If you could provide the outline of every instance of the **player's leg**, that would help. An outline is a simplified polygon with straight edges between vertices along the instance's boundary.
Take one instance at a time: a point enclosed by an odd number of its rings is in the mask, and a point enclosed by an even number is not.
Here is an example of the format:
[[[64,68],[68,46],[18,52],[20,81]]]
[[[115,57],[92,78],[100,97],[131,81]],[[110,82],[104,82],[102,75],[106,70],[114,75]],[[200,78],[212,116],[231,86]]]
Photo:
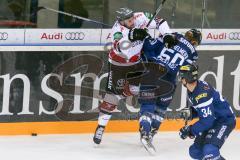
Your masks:
[[[154,112],[154,114],[152,118],[151,129],[150,136],[152,140],[153,138],[157,133],[159,129],[162,122],[163,122],[166,111],[166,109],[162,110],[160,109],[156,109]],[[158,105],[157,108],[159,107]]]
[[[153,118],[152,123],[152,127],[151,136],[153,137],[158,131],[162,122],[163,122],[167,108],[170,104],[173,98],[174,91],[164,96],[158,97],[156,103],[156,107]]]
[[[125,68],[125,85],[124,84],[122,95],[125,97],[131,96],[135,96],[139,95],[140,89],[140,83],[142,78],[145,74],[145,67],[143,63],[138,63],[132,66],[126,67]]]
[[[148,103],[144,103],[142,104],[141,105],[140,110],[140,114],[139,123],[140,129],[139,129],[141,137],[144,136],[150,137],[149,136],[151,131],[151,127],[152,119],[155,108],[155,104],[153,102],[152,104],[150,103],[146,104]]]
[[[211,159],[218,160],[223,160],[220,154],[219,147],[215,145],[211,144],[205,144],[203,148],[203,159],[208,160],[213,160]]]
[[[155,105],[153,104],[148,104],[145,103],[141,104],[140,112],[140,116],[139,121],[140,127],[139,132],[140,130],[140,140],[143,145],[148,152],[152,155],[154,155],[156,151],[155,152],[155,148],[152,143],[152,139],[150,135],[151,131],[151,126],[153,113],[155,109]]]
[[[99,110],[98,125],[95,131],[95,133],[93,139],[94,143],[96,144],[100,144],[101,142],[104,131],[107,124],[111,118],[112,116],[112,111],[117,107],[118,103],[118,99],[116,95],[112,94],[106,94],[104,98],[102,103],[99,106]]]
[[[198,160],[202,159],[203,155],[202,157],[202,147],[194,143],[195,144],[192,144],[189,148],[189,154],[191,158],[196,159],[200,159]]]
[[[154,113],[156,105],[155,104],[155,98],[152,94],[148,89],[152,87],[150,86],[141,86],[140,91],[140,96],[138,100],[140,104],[140,111],[139,116],[140,114],[139,122],[140,130],[139,128],[140,134],[140,140],[143,145],[147,151],[151,154],[155,154],[155,149],[153,145],[152,144],[152,140],[150,135],[151,131],[151,126],[152,120]]]
[[[152,89],[156,87],[154,86],[141,86],[140,89],[140,95],[138,101],[140,105],[140,109],[139,116],[140,114],[139,123],[140,129],[139,129],[141,137],[143,136],[141,135],[149,136],[152,128],[151,129],[152,120],[156,106],[155,101],[156,103],[156,99],[154,95],[154,92],[151,92]]]
[[[197,159],[202,160],[203,156],[203,152],[202,149],[204,145],[205,139],[205,135],[206,137],[207,132],[203,132],[202,135],[198,136],[196,136],[196,137],[193,144],[189,147],[189,154],[192,159]]]
[[[225,142],[227,138],[235,127],[236,124],[235,119],[232,118],[232,120],[230,120],[226,123],[215,122],[214,127],[208,131],[208,133],[206,136],[205,140],[205,144],[203,147],[203,157],[207,160],[215,159],[218,160],[224,160],[220,153],[220,150],[222,146]]]
[[[108,76],[106,89],[107,93],[104,98],[102,103],[100,104],[99,108],[99,112],[98,125],[95,132],[93,139],[94,143],[99,144],[101,143],[103,133],[108,123],[108,122],[111,118],[113,110],[116,108],[119,102],[119,97],[122,97],[127,96],[123,94],[124,88],[126,83],[127,73],[137,71],[142,71],[144,68],[144,66],[140,64],[135,65],[131,66],[117,66],[109,63],[109,74]],[[138,81],[134,83],[133,82],[134,78],[132,77],[131,77],[129,78],[133,81],[129,81],[130,83],[129,87],[130,86],[128,91],[133,94],[138,91],[137,87]]]
[[[118,66],[113,65],[109,63],[109,73],[107,81],[106,91],[107,91],[106,95],[104,97],[103,102],[98,106],[99,110],[98,125],[95,131],[95,133],[93,139],[94,143],[96,144],[100,144],[102,139],[102,138],[105,128],[107,125],[112,116],[112,112],[117,106],[119,102],[117,95],[121,94],[122,88],[118,89],[117,89],[119,85],[122,85],[123,88],[124,84],[120,84],[120,80],[118,83],[119,78],[120,79],[123,79],[125,76],[125,70]],[[125,82],[123,81],[121,81],[121,82]]]

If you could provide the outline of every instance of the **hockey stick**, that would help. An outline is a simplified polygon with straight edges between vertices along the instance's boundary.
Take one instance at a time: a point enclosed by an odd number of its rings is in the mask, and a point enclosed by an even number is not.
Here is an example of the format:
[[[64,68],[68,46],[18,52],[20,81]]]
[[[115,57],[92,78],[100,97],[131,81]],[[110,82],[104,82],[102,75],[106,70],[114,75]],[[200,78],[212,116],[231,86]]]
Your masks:
[[[187,107],[186,108],[190,111],[189,104],[188,97],[187,95],[186,101],[186,105]],[[187,114],[186,114],[184,126],[187,126],[188,124],[188,118]],[[190,113],[190,114],[191,114],[192,113]]]
[[[162,9],[164,4],[166,1],[167,0],[162,0],[161,4],[159,6],[155,12],[154,13],[152,17],[149,21],[147,25],[146,26],[147,29],[150,24],[161,10]]]
[[[38,7],[37,12],[40,10],[44,9],[57,13],[65,15],[78,19],[83,20],[89,22],[96,23],[94,24],[99,24],[104,26],[111,27],[111,25],[105,23],[90,19],[79,16],[69,13],[61,11],[46,7],[42,6],[40,7]]]
[[[201,29],[201,33],[203,29],[204,28],[205,20],[205,9],[206,7],[205,0],[202,0],[202,18]]]
[[[184,126],[187,126],[188,124],[188,117],[186,117],[184,124]]]

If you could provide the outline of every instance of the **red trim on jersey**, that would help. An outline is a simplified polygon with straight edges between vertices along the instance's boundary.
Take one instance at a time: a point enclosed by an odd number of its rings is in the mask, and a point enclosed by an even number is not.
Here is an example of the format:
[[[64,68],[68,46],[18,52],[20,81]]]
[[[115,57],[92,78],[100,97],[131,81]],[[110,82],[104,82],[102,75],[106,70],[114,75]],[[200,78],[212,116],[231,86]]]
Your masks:
[[[109,54],[109,58],[117,62],[122,63],[126,63],[127,62],[126,59],[116,54],[113,50],[114,49],[111,49]]]
[[[113,60],[114,61],[121,63],[125,63],[132,62],[132,63],[136,62],[140,60],[140,54],[142,53],[139,53],[131,57],[129,61],[128,61],[124,58],[116,54],[112,48],[109,53],[109,58]]]
[[[140,57],[140,54],[142,53],[139,53],[135,55],[130,58],[129,62],[135,62],[139,61]]]

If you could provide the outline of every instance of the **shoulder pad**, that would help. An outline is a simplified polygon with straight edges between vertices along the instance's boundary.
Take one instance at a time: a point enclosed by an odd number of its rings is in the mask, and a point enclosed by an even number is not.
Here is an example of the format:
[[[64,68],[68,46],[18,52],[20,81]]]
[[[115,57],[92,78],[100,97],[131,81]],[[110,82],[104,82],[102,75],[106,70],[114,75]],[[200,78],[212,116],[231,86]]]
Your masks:
[[[204,81],[202,81],[202,89],[205,90],[209,90],[210,88],[208,83]]]
[[[144,12],[144,15],[149,19],[151,19],[153,16],[154,15],[148,12]]]

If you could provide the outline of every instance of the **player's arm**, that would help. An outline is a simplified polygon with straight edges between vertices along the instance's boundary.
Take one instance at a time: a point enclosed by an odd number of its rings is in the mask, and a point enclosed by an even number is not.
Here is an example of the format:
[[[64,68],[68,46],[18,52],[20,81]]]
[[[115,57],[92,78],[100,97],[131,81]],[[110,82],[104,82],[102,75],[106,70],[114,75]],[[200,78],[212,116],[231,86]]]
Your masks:
[[[203,132],[211,128],[212,127],[215,120],[213,103],[213,99],[212,97],[210,98],[203,98],[206,100],[201,100],[195,107],[198,113],[199,120],[191,126],[191,133],[194,135],[199,135]]]
[[[169,26],[166,20],[161,18],[157,18],[157,16],[150,24],[148,28],[151,29],[156,29],[158,30],[160,34],[159,36],[162,37],[164,43],[167,48],[171,48],[175,45],[176,45],[178,41],[177,40],[175,36]],[[151,19],[153,15],[148,13],[145,13],[145,17],[147,18],[147,23]]]
[[[197,61],[199,57],[198,58],[198,54],[196,50],[192,55],[192,61],[195,62]]]
[[[211,98],[206,101],[203,101],[194,106],[192,106],[196,109],[199,120],[195,123],[194,124],[189,126],[190,125],[185,125],[185,126],[181,128],[179,134],[182,139],[186,139],[187,137],[192,138],[193,138],[198,135],[202,135],[200,134],[205,131],[210,129],[213,125],[215,120],[213,109],[213,105],[212,103],[213,99]]]
[[[143,46],[143,51],[145,59],[146,60],[149,62],[156,62],[158,61],[157,58],[159,51],[156,50],[163,48],[163,46],[164,46],[162,42],[156,39],[146,39]]]
[[[195,53],[190,53],[190,49],[188,52],[189,52],[189,57],[186,59],[182,65],[182,66],[186,65],[190,65],[194,64],[197,65],[198,55],[197,51],[193,52]]]
[[[172,33],[172,32],[166,20],[161,18],[157,18],[157,17],[153,19],[148,28],[151,29],[158,29],[161,35],[168,34],[168,33]],[[153,14],[146,12],[144,12],[144,18],[145,18],[148,23],[153,16]]]

